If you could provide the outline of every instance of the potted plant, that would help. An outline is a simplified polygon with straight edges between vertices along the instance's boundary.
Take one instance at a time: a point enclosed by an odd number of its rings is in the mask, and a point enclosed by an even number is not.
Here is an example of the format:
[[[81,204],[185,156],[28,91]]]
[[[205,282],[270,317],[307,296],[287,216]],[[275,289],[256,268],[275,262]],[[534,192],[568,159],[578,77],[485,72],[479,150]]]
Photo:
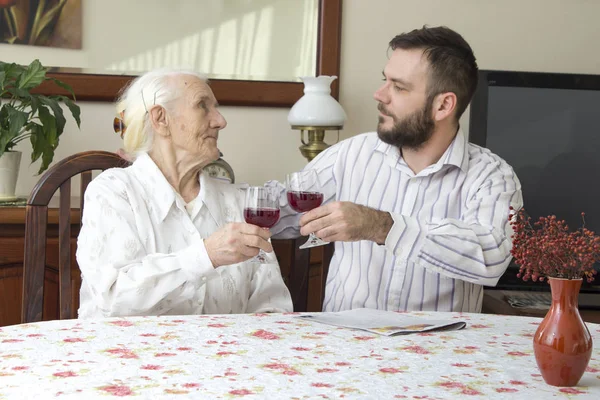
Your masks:
[[[20,152],[14,150],[15,145],[24,140],[29,140],[32,146],[31,163],[35,162],[41,158],[41,162],[38,174],[46,170],[53,159],[55,150],[59,143],[60,136],[63,132],[66,121],[60,102],[64,103],[68,108],[78,127],[80,126],[80,109],[70,98],[61,95],[47,96],[31,92],[44,82],[49,81],[68,91],[75,98],[71,87],[57,79],[46,76],[47,68],[43,67],[39,60],[34,60],[30,65],[26,66],[16,64],[0,62],[0,96],[4,99],[0,108],[0,199],[14,198],[21,156]]]
[[[594,264],[600,260],[600,237],[585,227],[584,213],[582,213],[583,225],[579,230],[571,231],[564,220],[560,220],[555,216],[541,217],[533,224],[523,208],[517,212],[511,208],[512,217],[513,239],[512,254],[516,263],[520,266],[518,277],[526,280],[541,281],[548,280],[551,290],[552,302],[548,312],[538,327],[533,340],[534,353],[538,367],[546,383],[556,386],[575,386],[583,375],[591,357],[592,347],[592,338],[579,313],[578,306],[578,295],[584,278],[589,282],[593,281],[596,274]]]

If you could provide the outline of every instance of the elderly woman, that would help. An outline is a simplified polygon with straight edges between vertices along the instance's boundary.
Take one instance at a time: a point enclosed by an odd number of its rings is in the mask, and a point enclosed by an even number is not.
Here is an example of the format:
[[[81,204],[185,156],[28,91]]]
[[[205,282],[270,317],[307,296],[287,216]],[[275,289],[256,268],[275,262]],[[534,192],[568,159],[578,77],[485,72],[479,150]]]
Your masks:
[[[270,232],[256,226],[237,221],[243,221],[243,194],[238,187],[211,179],[202,172],[202,168],[219,157],[217,142],[219,131],[227,125],[218,108],[218,104],[207,82],[194,72],[168,71],[162,70],[148,73],[136,79],[124,92],[117,106],[117,111],[123,118],[126,129],[124,135],[124,150],[136,160],[127,168],[106,170],[90,183],[86,192],[82,228],[78,239],[77,260],[82,273],[79,318],[138,315],[267,312],[292,311],[292,303],[269,242]],[[247,261],[261,250],[268,251],[271,263],[257,264]]]

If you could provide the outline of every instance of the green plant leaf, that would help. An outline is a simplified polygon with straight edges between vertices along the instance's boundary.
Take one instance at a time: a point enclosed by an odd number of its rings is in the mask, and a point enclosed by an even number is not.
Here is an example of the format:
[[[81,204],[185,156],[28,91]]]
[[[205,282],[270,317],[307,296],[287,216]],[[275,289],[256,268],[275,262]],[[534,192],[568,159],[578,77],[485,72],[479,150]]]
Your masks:
[[[30,139],[32,146],[33,150],[31,156],[31,162],[33,163],[39,159],[43,152],[44,148],[48,146],[44,134],[43,127],[33,122],[30,126],[31,133]]]
[[[11,87],[6,90],[11,94],[14,99],[17,99],[21,101],[25,100],[29,100],[31,97],[30,93],[27,90],[18,88]]]
[[[5,104],[0,107],[0,128],[6,130],[10,129],[9,128],[8,113],[8,109],[6,106],[9,104]]]
[[[15,81],[25,69],[25,67],[17,64],[16,63],[13,63],[9,64],[4,64],[3,68],[6,75],[8,81]]]
[[[23,74],[21,74],[17,80],[16,84],[18,88],[29,90],[38,86],[45,80],[46,74],[46,70],[36,58],[28,67],[27,67]]]
[[[12,136],[11,139],[17,137],[21,131],[26,122],[28,117],[28,113],[14,109],[10,104],[5,105],[8,113],[9,129],[9,136]]]
[[[52,77],[50,77],[46,79],[52,81],[58,86],[66,90],[70,93],[74,100],[76,100],[76,99],[75,95],[71,86],[66,83],[59,80],[59,79]],[[60,96],[63,97],[65,96]]]
[[[6,72],[3,70],[1,70],[0,73],[0,88],[4,89],[4,87],[6,76]]]
[[[55,124],[57,137],[61,135],[64,129],[65,123],[66,125],[66,120],[64,116],[63,111],[59,104],[57,100],[44,96],[38,96],[41,103],[51,108],[54,114],[54,118],[57,120]],[[41,104],[40,107],[41,110]]]
[[[54,156],[54,149],[56,148],[50,147],[46,147],[43,152],[42,158],[42,162],[39,169],[38,174],[40,174],[46,170],[52,161]]]
[[[0,128],[0,158],[4,152],[9,150],[9,144],[10,140],[9,135],[7,130]]]
[[[40,106],[38,110],[39,114],[38,114],[41,124],[42,122],[44,135],[47,141],[51,146],[55,148],[58,144],[58,137],[56,119],[51,114],[49,109],[44,106]]]
[[[32,156],[31,158],[33,163],[41,157],[42,159],[38,173],[39,174],[46,170],[52,161],[53,160],[55,147],[51,146],[46,139],[44,132],[44,127],[34,123],[31,127],[33,133],[30,138],[33,149]]]
[[[37,97],[36,96],[32,96],[31,95],[30,100],[31,116],[36,115],[39,105],[39,101]]]
[[[8,142],[8,134],[4,129],[0,128],[0,158],[4,152],[8,150],[7,146]]]
[[[77,124],[78,128],[80,128],[80,122],[81,124],[80,115],[80,107],[73,102],[72,100],[65,96],[60,96],[60,97],[67,106],[69,109],[71,113]]]
[[[2,153],[15,145],[13,141],[21,132],[27,120],[28,114],[24,112],[15,109],[9,104],[2,105],[2,112],[0,112],[0,117],[2,117],[5,122],[0,128],[0,148]]]
[[[15,88],[15,84],[17,79],[20,75],[25,69],[23,66],[18,65],[14,63],[9,64],[5,63],[2,63],[2,70],[5,74],[5,78],[2,87],[2,91],[7,91]]]

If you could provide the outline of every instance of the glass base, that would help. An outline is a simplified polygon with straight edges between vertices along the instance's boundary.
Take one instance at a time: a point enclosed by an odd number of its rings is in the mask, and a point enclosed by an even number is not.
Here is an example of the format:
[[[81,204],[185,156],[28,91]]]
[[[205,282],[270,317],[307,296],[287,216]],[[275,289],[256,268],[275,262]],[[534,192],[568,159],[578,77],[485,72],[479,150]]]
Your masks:
[[[303,249],[315,247],[325,245],[330,243],[325,241],[317,237],[312,233],[311,233],[307,241],[298,248]]]

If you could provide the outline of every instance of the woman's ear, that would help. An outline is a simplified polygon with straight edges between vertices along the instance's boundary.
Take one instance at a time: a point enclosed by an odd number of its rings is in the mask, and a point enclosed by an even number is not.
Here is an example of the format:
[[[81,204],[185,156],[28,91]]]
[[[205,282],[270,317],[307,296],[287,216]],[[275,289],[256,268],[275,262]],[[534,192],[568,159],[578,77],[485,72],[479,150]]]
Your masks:
[[[168,124],[168,117],[166,111],[161,105],[156,105],[151,107],[148,111],[149,117],[150,122],[153,128],[154,132],[162,136],[166,137],[170,136],[170,132]]]

